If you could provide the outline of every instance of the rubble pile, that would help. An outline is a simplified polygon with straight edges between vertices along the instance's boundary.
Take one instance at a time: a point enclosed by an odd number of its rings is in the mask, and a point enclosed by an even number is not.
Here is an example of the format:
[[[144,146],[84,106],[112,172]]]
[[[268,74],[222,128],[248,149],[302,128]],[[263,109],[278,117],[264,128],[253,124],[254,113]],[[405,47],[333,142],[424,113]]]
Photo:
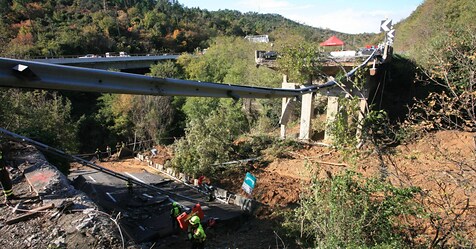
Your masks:
[[[0,245],[4,248],[128,248],[135,248],[125,245],[120,229],[113,217],[99,210],[97,206],[84,194],[74,189],[70,184],[66,177],[47,161],[41,153],[31,146],[16,144],[12,147],[9,157],[10,173],[13,183],[13,189],[16,199],[0,205]]]

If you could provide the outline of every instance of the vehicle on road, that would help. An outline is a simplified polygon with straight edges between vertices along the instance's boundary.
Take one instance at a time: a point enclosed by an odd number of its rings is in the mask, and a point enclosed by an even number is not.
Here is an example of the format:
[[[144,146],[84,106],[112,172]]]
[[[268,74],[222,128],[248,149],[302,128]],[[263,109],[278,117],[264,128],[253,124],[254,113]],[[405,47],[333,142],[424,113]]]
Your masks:
[[[78,57],[79,58],[97,58],[100,57],[94,54],[86,54],[86,55]]]
[[[118,55],[114,52],[106,52],[105,55],[105,57],[115,57]]]

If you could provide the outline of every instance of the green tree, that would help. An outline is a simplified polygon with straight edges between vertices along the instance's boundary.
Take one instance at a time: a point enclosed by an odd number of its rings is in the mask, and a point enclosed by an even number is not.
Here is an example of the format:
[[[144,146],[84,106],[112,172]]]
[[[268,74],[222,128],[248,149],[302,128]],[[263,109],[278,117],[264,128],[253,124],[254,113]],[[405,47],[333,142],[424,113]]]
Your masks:
[[[54,147],[60,148],[72,152],[76,151],[77,146],[76,137],[77,127],[76,123],[72,122],[70,115],[71,109],[71,103],[66,99],[55,92],[39,91],[26,91],[14,89],[0,91],[0,113],[3,117],[0,121],[0,126],[12,131]]]
[[[151,71],[149,75],[162,78],[180,78],[181,76],[181,69],[172,61],[169,60],[164,62],[156,64],[157,65],[152,65],[150,69]]]
[[[296,81],[302,83],[309,83],[322,78],[321,65],[320,59],[323,59],[323,56],[315,43],[303,42],[297,43],[299,44],[285,46],[280,54],[280,57],[278,57],[278,61],[281,72],[287,75],[291,81]]]
[[[215,39],[207,50],[205,54],[198,56],[183,55],[179,58],[178,63],[183,67],[188,79],[210,82],[231,83],[240,85],[271,86],[276,87],[280,84],[281,76],[277,73],[271,70],[264,68],[256,68],[254,64],[254,51],[262,49],[267,45],[251,43],[241,38],[229,37],[220,37]]]
[[[132,100],[132,95],[107,94],[103,94],[99,99],[99,110],[97,114],[97,119],[101,121],[106,127],[110,131],[117,136],[123,139],[128,138],[133,138],[133,133],[130,128],[133,124],[131,119],[130,114]]]
[[[209,107],[216,104],[217,106],[208,113],[204,113],[194,116],[190,116],[185,133],[186,136],[179,140],[175,145],[173,165],[185,172],[194,174],[205,173],[212,173],[217,169],[214,164],[227,161],[233,156],[232,142],[240,135],[247,132],[249,128],[247,118],[241,110],[241,105],[229,99],[221,99],[217,102],[211,98],[213,104],[207,106]],[[193,100],[189,100],[184,107],[185,113],[193,108],[188,109],[188,103],[198,101],[202,104],[208,100],[193,98]]]

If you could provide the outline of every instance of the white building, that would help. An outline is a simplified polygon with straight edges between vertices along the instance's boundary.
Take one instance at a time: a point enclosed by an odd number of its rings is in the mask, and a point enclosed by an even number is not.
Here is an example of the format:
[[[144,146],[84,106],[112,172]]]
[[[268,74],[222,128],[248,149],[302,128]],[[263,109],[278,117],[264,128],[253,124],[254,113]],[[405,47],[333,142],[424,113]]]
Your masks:
[[[248,35],[244,38],[252,42],[257,43],[269,43],[269,39],[268,35]]]

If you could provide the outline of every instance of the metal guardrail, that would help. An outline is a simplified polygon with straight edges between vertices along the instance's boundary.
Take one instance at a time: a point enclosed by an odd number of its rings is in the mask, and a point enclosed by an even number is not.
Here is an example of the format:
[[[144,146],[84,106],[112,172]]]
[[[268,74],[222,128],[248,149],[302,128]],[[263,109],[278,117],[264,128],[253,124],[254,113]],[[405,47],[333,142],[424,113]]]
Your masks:
[[[270,88],[216,83],[167,78],[160,78],[148,76],[94,69],[76,67],[29,61],[0,58],[0,86],[8,87],[65,90],[92,92],[99,92],[146,95],[171,96],[186,96],[231,98],[235,99],[242,98],[272,98],[295,97],[312,92],[316,92],[322,89],[332,87],[336,85],[336,80],[332,80],[320,85],[314,85],[299,89]],[[378,50],[375,50],[364,62],[346,74],[344,77],[350,77],[360,68],[366,66],[369,61],[375,57]]]

